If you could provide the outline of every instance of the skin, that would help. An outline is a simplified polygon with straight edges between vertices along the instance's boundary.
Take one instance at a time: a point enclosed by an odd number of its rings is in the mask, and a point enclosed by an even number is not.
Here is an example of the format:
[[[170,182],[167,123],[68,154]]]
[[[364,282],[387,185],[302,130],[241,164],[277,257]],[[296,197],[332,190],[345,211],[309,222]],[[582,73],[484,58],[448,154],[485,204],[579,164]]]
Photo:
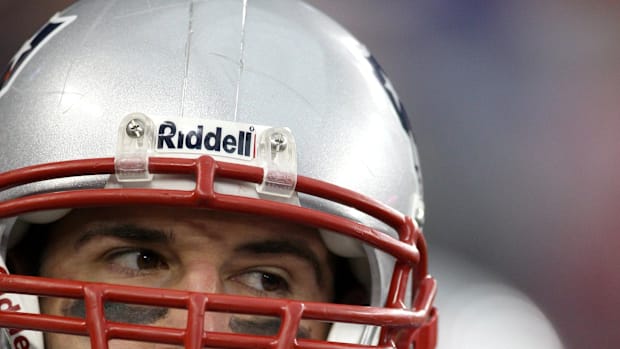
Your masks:
[[[70,214],[52,225],[50,233],[54,236],[43,254],[40,274],[47,277],[195,291],[199,292],[318,301],[329,301],[333,296],[333,278],[329,262],[329,254],[316,230],[286,222],[275,222],[263,217],[253,217],[211,211],[170,208],[124,208],[74,209]],[[179,328],[185,328],[186,310],[171,309],[122,304],[107,304],[105,310],[106,318],[111,321]],[[278,319],[250,315],[207,312],[205,316],[205,330],[214,331],[275,335],[279,326]],[[62,298],[42,298],[41,307],[43,313],[84,318],[84,302]],[[90,348],[89,338],[59,334],[46,334],[46,349],[71,348]],[[328,325],[320,322],[303,320],[297,336],[319,339],[327,337]],[[178,348],[169,345],[111,340],[109,348]]]

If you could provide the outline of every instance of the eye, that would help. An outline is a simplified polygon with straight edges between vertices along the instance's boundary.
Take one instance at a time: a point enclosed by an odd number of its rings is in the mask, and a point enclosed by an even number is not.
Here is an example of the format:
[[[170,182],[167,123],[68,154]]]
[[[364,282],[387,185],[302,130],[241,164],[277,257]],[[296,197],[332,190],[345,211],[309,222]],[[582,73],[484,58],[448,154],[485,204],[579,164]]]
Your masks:
[[[116,251],[107,256],[107,260],[114,265],[130,271],[135,271],[135,272],[159,269],[167,269],[168,265],[163,257],[157,253],[149,250],[139,249],[128,249],[124,250]]]
[[[290,288],[288,281],[283,277],[274,273],[259,271],[250,271],[234,277],[236,280],[244,285],[253,289],[260,293],[283,295],[289,292]]]

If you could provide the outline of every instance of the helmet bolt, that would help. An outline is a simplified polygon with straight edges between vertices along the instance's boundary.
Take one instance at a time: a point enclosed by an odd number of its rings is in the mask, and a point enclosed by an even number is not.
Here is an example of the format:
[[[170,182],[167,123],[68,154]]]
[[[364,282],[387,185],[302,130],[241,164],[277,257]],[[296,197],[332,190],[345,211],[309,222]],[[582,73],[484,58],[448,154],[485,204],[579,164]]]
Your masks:
[[[143,121],[139,119],[133,119],[128,122],[128,123],[126,127],[126,131],[127,135],[133,138],[140,138],[144,135],[145,131],[145,125]]]
[[[287,140],[285,136],[283,134],[279,133],[274,133],[269,138],[272,150],[276,152],[280,152],[284,151],[287,147]]]

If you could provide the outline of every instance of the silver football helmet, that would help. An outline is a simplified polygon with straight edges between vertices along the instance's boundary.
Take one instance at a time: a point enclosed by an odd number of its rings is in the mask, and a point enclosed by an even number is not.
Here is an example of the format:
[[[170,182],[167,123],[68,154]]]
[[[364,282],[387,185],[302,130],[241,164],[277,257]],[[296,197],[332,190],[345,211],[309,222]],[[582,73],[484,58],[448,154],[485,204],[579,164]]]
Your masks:
[[[112,337],[190,346],[187,337],[198,338],[191,348],[218,346],[229,348],[279,348],[434,347],[436,335],[435,280],[428,274],[426,245],[421,229],[424,209],[417,153],[407,116],[387,77],[367,50],[343,28],[312,7],[300,1],[282,0],[244,1],[198,1],[82,0],[55,16],[21,48],[8,65],[0,83],[0,233],[2,261],[0,283],[0,327],[4,327],[4,340],[17,349],[26,342],[30,348],[43,348],[42,330],[90,336],[93,347],[104,348]],[[82,298],[90,305],[102,303],[103,292],[86,299],[96,287],[88,283],[18,275],[5,264],[7,252],[20,241],[33,223],[52,223],[72,209],[116,204],[189,206],[265,215],[316,227],[331,253],[348,259],[351,271],[368,290],[365,304],[338,304],[269,299],[254,300],[240,297],[229,305],[237,311],[282,316],[282,324],[277,336],[195,333],[190,324],[184,329],[165,329],[107,322],[101,314],[87,313],[85,319],[50,317],[40,313],[36,300],[42,296]],[[191,313],[190,292],[141,289],[137,296],[130,286],[106,285],[105,299],[168,306],[172,298]],[[313,319],[332,323],[327,344],[295,337],[300,319]],[[219,295],[205,295],[208,307]]]

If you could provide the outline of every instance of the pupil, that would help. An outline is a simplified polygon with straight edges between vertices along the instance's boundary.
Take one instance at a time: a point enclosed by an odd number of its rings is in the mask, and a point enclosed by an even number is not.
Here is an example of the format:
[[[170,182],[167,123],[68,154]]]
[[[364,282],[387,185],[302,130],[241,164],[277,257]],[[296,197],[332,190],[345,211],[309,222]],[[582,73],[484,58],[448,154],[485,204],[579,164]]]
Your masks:
[[[138,259],[137,264],[140,269],[144,269],[155,268],[157,265],[157,261],[155,257],[150,254],[145,252],[141,252],[138,256]]]
[[[267,291],[274,291],[280,288],[282,281],[279,277],[273,275],[267,274],[263,274],[262,279],[262,284],[263,288]]]

